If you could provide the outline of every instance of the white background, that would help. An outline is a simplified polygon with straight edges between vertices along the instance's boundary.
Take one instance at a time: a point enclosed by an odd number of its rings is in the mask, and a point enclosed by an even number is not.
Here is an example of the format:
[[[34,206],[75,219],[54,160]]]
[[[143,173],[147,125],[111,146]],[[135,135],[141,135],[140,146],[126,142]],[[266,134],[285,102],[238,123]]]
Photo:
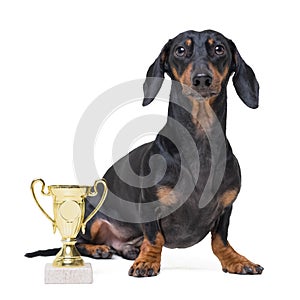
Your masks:
[[[264,299],[274,297],[290,299],[299,299],[299,176],[299,66],[299,7],[296,1],[188,1],[15,1],[0,1],[0,47],[1,153],[0,157],[1,175],[1,293],[12,300],[20,293],[32,299],[89,298],[133,299],[138,298],[181,299],[185,297],[201,299]],[[249,109],[238,99],[230,82],[228,92],[228,136],[241,165],[243,177],[243,187],[233,211],[229,233],[229,241],[242,254],[266,268],[262,276],[241,276],[225,274],[210,248],[210,237],[192,248],[181,250],[163,249],[161,274],[156,278],[137,279],[126,276],[131,262],[117,258],[110,260],[91,261],[94,269],[94,285],[64,286],[43,285],[43,270],[46,262],[51,262],[53,258],[26,259],[22,255],[27,251],[60,246],[60,237],[51,233],[51,225],[34,204],[29,187],[33,178],[41,177],[49,184],[77,183],[73,167],[73,141],[77,125],[84,111],[95,98],[109,88],[126,81],[144,77],[148,68],[168,39],[183,31],[192,29],[201,31],[210,28],[219,31],[235,42],[243,58],[254,70],[260,83],[260,107],[256,110]],[[110,142],[97,143],[97,161],[100,176],[104,173],[111,160]],[[163,114],[166,108],[156,101],[144,108],[137,103],[133,110],[137,116],[151,112]],[[123,114],[119,122],[121,127],[132,119],[131,114]],[[113,135],[114,131],[103,130],[101,140]]]

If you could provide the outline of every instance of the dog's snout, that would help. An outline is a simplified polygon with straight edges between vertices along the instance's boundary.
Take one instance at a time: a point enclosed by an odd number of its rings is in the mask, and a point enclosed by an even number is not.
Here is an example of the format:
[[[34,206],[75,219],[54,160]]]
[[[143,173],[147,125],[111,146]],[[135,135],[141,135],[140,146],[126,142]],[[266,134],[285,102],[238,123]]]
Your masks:
[[[212,77],[210,75],[202,73],[199,73],[194,76],[192,80],[194,86],[201,88],[205,88],[209,87],[212,83]]]

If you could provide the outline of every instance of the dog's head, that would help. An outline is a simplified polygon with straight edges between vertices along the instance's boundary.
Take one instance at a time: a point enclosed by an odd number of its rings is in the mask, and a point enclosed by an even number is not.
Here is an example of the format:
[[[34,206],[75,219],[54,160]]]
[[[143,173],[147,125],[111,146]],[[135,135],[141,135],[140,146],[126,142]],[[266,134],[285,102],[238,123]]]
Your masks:
[[[254,108],[258,108],[258,102],[259,86],[253,71],[244,61],[240,55],[234,43],[219,33],[211,30],[199,32],[191,31],[184,32],[169,41],[163,48],[160,54],[150,67],[147,73],[147,78],[144,84],[144,97],[143,105],[147,105],[153,101],[162,85],[165,72],[173,80],[180,82],[183,94],[194,99],[203,101],[216,99],[223,89],[225,89],[231,74],[234,73],[233,82],[236,92],[243,102],[249,107]]]

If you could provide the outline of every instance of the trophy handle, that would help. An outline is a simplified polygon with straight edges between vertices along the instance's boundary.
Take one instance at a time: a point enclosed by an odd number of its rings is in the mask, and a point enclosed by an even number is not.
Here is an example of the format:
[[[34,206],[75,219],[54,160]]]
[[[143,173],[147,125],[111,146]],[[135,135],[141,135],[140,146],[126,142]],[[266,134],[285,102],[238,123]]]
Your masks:
[[[48,191],[46,194],[45,189],[45,182],[41,179],[36,179],[32,181],[31,185],[31,189],[33,196],[34,199],[37,205],[46,217],[52,222],[54,234],[56,227],[55,222],[47,213],[40,204],[36,196],[34,189],[35,184],[39,182],[43,185],[42,186],[41,193],[45,196],[50,196],[50,192]]]
[[[88,190],[88,196],[95,196],[98,194],[97,187],[98,183],[100,183],[102,184],[104,189],[103,192],[102,196],[97,206],[96,207],[90,214],[82,224],[82,233],[85,234],[85,229],[87,222],[89,222],[94,215],[96,214],[103,204],[107,195],[108,190],[107,185],[105,179],[100,179],[94,182],[94,192],[91,192],[91,186]]]

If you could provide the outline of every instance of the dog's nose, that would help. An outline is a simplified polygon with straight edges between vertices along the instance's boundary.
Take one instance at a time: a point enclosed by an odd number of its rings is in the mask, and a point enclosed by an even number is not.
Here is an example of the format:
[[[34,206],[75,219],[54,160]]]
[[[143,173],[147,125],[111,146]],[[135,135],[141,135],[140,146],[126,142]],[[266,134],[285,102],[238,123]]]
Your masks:
[[[192,81],[194,86],[201,88],[205,88],[209,87],[212,83],[212,77],[210,75],[202,73],[199,73],[194,76]]]

